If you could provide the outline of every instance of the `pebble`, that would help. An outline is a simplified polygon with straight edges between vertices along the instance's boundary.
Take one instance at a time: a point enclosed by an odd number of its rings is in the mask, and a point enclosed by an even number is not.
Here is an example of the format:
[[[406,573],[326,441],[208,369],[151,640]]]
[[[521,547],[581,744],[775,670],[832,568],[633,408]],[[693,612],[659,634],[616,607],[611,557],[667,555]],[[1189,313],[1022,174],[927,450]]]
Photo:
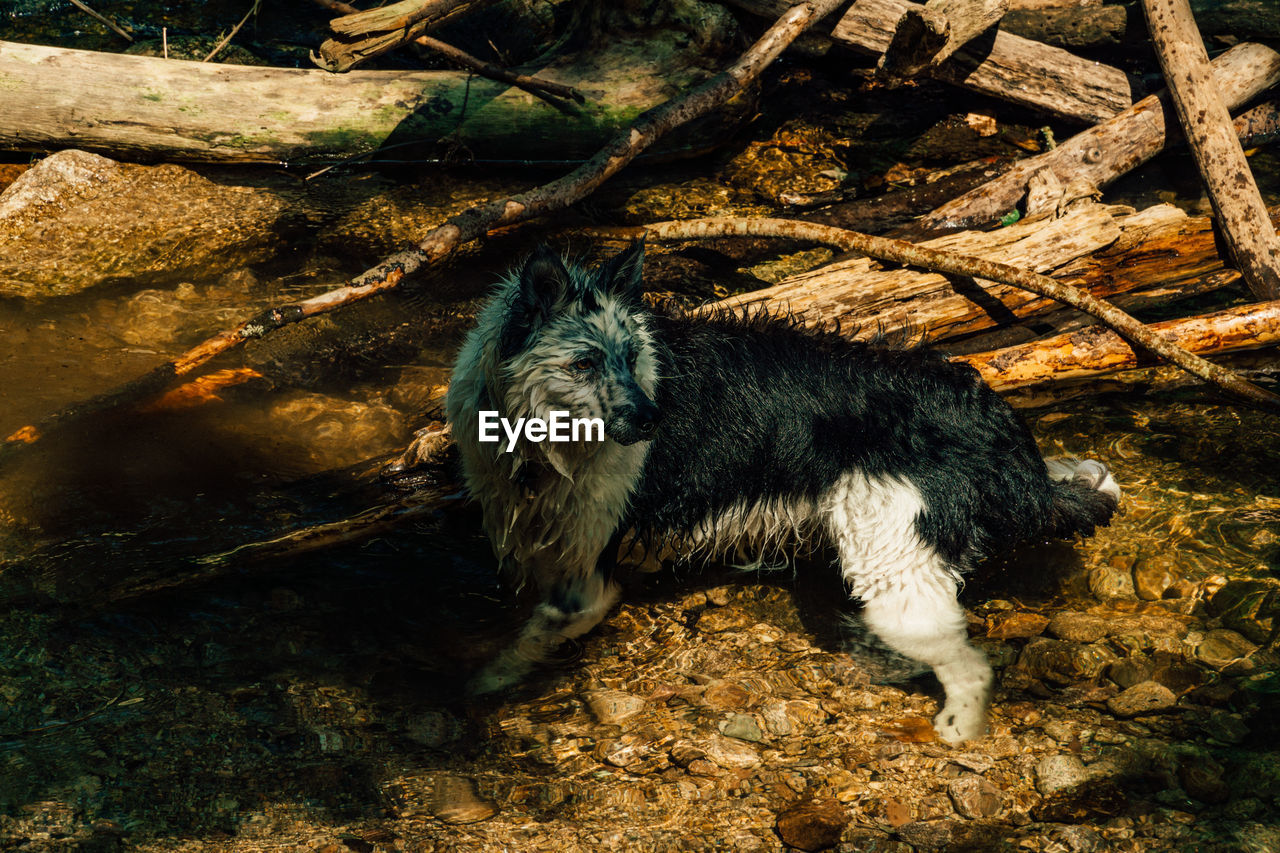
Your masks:
[[[758,723],[753,716],[746,714],[734,714],[720,724],[720,730],[725,736],[751,742],[758,742],[762,740],[763,734]]]
[[[759,755],[755,750],[738,740],[721,736],[714,736],[701,744],[708,759],[725,768],[734,769],[749,769],[760,765],[761,759]]]
[[[736,609],[728,608],[716,608],[706,610],[702,612],[696,624],[698,630],[707,633],[719,633],[734,630],[741,630],[750,626],[753,621],[748,615]]]
[[[727,585],[725,585],[706,590],[706,599],[710,604],[718,607],[722,607],[728,604],[733,598],[734,589]]]
[[[746,706],[751,698],[746,689],[735,683],[725,680],[717,680],[707,685],[702,697],[703,703],[712,708],[720,710],[728,710],[741,708]]]
[[[1088,581],[1091,594],[1100,600],[1106,601],[1116,599],[1133,599],[1135,595],[1133,576],[1129,571],[1110,566],[1098,566],[1090,572]]]
[[[1109,622],[1100,616],[1073,611],[1062,611],[1053,616],[1046,629],[1051,636],[1064,640],[1090,643],[1100,641],[1107,636],[1109,629]]]
[[[1179,579],[1179,573],[1175,570],[1172,558],[1167,555],[1158,555],[1139,560],[1133,571],[1133,583],[1135,592],[1138,598],[1151,601],[1164,599],[1167,590]]]
[[[1100,675],[1115,658],[1114,654],[1102,645],[1087,645],[1052,639],[1039,639],[1031,641],[1024,649],[1018,663],[1034,677],[1062,684],[1094,679]]]
[[[840,842],[841,834],[850,821],[850,813],[834,799],[805,799],[789,807],[779,814],[777,820],[777,830],[784,843],[791,847],[806,851],[817,851],[832,847]]]
[[[787,704],[781,700],[772,700],[762,706],[761,710],[766,729],[772,734],[778,736],[786,736],[794,733],[795,729],[790,718],[787,713]]]
[[[1036,765],[1036,788],[1046,797],[1070,790],[1090,780],[1089,770],[1079,758],[1073,755],[1052,755],[1041,759]]]
[[[1093,853],[1103,849],[1104,839],[1097,831],[1087,826],[1071,825],[1064,825],[1052,832],[1052,840],[1058,845],[1055,849],[1064,850],[1070,853]]]
[[[928,821],[914,821],[897,828],[898,835],[918,851],[926,851],[941,850],[949,846],[954,836],[954,825],[952,821],[942,820],[932,820]]]
[[[1122,717],[1131,717],[1166,710],[1176,705],[1177,698],[1170,689],[1154,681],[1145,681],[1131,686],[1116,696],[1107,701],[1107,705],[1113,714]]]
[[[966,775],[951,781],[948,787],[948,793],[957,813],[970,819],[993,817],[999,813],[1003,804],[1003,796],[1001,790],[983,777],[976,775]]]
[[[1225,711],[1217,711],[1210,716],[1201,727],[1208,737],[1220,743],[1231,744],[1241,743],[1249,735],[1250,731],[1242,716],[1237,713]]]
[[[1179,781],[1187,795],[1201,802],[1215,804],[1226,802],[1230,798],[1231,790],[1227,783],[1222,778],[1222,768],[1217,766],[1215,762],[1196,756],[1186,756],[1178,768]]]
[[[1139,655],[1127,657],[1110,665],[1107,670],[1108,677],[1121,688],[1125,689],[1142,682],[1152,680],[1155,669],[1155,663],[1144,656]]]
[[[616,724],[636,715],[644,708],[645,700],[639,696],[616,690],[607,689],[586,691],[583,695],[588,709],[600,724]]]
[[[1213,594],[1208,603],[1209,613],[1220,616],[1224,625],[1239,632],[1255,643],[1267,643],[1276,626],[1276,617],[1280,615],[1280,608],[1267,603],[1273,600],[1280,600],[1280,582],[1269,580],[1230,580]]]
[[[478,822],[494,816],[499,810],[495,803],[479,796],[474,780],[464,776],[445,774],[437,777],[429,805],[430,813],[443,822],[453,824],[466,824]]]
[[[1012,612],[1004,612],[988,616],[986,626],[986,636],[995,639],[1027,638],[1036,636],[1044,632],[1050,621],[1047,617],[1034,613]]]
[[[1208,631],[1196,648],[1195,655],[1197,659],[1217,670],[1221,670],[1256,651],[1258,646],[1237,631],[1219,628]]]

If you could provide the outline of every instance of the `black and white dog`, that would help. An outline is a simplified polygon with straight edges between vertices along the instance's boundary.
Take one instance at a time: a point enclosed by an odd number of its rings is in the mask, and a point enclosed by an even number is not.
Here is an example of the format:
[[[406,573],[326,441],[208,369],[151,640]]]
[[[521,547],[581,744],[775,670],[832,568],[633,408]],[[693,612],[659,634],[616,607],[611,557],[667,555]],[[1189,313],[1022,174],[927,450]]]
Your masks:
[[[943,740],[957,743],[983,734],[993,672],[982,654],[969,643],[957,593],[962,574],[976,559],[1035,535],[1069,537],[1109,522],[1121,492],[1102,463],[1054,460],[1048,468],[1023,421],[971,370],[924,348],[897,348],[808,331],[789,318],[764,314],[692,316],[649,309],[641,300],[642,246],[638,243],[596,269],[584,269],[541,247],[499,286],[458,356],[446,405],[469,491],[482,505],[486,529],[501,564],[539,587],[544,600],[516,643],[480,674],[474,686],[482,692],[514,683],[562,641],[593,629],[619,597],[610,569],[625,534],[713,557],[818,536],[834,548],[851,596],[863,602],[865,623],[892,649],[931,666],[947,695],[934,724]],[[555,430],[527,425],[568,414],[588,428],[577,440],[553,441]],[[495,418],[506,419],[506,434],[496,433]]]

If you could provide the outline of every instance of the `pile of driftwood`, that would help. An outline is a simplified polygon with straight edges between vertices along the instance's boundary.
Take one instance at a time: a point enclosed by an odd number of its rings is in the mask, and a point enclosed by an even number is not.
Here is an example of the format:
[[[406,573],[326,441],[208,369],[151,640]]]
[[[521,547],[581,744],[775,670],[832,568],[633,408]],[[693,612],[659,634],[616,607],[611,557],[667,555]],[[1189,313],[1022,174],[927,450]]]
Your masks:
[[[1280,398],[1198,355],[1275,344],[1280,334],[1280,239],[1250,173],[1241,144],[1280,135],[1280,100],[1257,100],[1280,81],[1280,54],[1260,44],[1240,43],[1210,62],[1187,0],[1142,0],[1151,35],[1170,88],[1133,102],[1135,83],[1122,71],[1001,28],[1010,0],[932,0],[922,5],[899,0],[730,0],[737,8],[775,20],[738,60],[628,122],[636,104],[596,99],[571,61],[513,72],[493,68],[429,37],[428,32],[494,0],[404,0],[361,13],[336,0],[316,0],[340,14],[314,59],[326,71],[217,66],[0,43],[0,146],[23,148],[86,147],[197,161],[296,162],[318,154],[356,154],[408,138],[438,138],[463,82],[474,72],[494,79],[484,97],[491,112],[471,130],[479,136],[548,140],[564,156],[563,139],[608,139],[572,173],[523,193],[482,203],[430,228],[415,247],[388,258],[335,291],[268,311],[220,334],[121,389],[8,436],[9,449],[36,441],[54,424],[89,412],[156,397],[243,341],[384,291],[485,234],[577,203],[672,130],[723,108],[802,34],[878,56],[878,73],[891,84],[923,75],[1088,126],[1077,135],[934,210],[902,232],[921,242],[887,239],[794,220],[718,220],[655,224],[646,230],[654,240],[746,234],[826,243],[857,255],[735,300],[782,303],[811,322],[869,329],[915,328],[938,340],[1013,324],[1029,315],[1051,316],[1066,335],[964,356],[998,389],[1146,364],[1153,354],[1258,405],[1277,406]],[[1214,224],[1163,206],[1139,212],[1095,203],[1098,190],[1184,136],[1198,163],[1216,213]],[[1202,293],[1242,279],[1259,302],[1214,314],[1147,327],[1122,310],[1179,294]],[[413,40],[468,67],[469,73],[350,71],[359,63]],[[1012,211],[1023,220],[1010,228],[980,232]],[[1222,237],[1228,257],[1218,258],[1214,233]],[[1093,319],[1061,314],[1063,304]],[[1257,104],[1233,120],[1229,112]]]

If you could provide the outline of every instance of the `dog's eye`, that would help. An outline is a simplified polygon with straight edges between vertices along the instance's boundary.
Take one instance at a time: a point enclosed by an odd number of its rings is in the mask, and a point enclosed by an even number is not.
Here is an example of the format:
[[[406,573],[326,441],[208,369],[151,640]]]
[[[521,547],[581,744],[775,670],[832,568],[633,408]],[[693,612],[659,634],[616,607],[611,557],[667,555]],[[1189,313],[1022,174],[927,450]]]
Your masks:
[[[593,370],[596,366],[595,360],[588,358],[582,358],[573,362],[572,366],[574,370],[581,372],[587,372]]]

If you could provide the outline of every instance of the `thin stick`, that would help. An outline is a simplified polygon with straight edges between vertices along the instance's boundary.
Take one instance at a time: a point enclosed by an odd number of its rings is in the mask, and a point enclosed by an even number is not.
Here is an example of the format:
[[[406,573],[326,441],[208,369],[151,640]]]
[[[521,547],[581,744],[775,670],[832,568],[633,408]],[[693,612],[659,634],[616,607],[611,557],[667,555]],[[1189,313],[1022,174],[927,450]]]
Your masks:
[[[1262,199],[1232,125],[1231,118],[1215,84],[1209,61],[1187,0],[1142,0],[1152,41],[1182,127],[1216,213],[1224,240],[1247,285],[1259,299],[1280,299],[1280,239],[1272,227]]]
[[[956,254],[892,239],[792,220],[723,218],[656,223],[645,228],[656,239],[688,240],[730,236],[781,237],[817,242],[860,253],[874,259],[918,267],[940,273],[987,280],[1015,286],[1064,303],[1092,316],[1138,346],[1231,393],[1280,412],[1280,397],[1247,381],[1231,370],[1207,361],[1170,342],[1125,312],[1085,291],[1033,272],[976,257]],[[741,304],[750,300],[750,294],[716,304]]]
[[[555,98],[567,98],[579,103],[585,103],[585,97],[572,87],[534,77],[514,73],[479,59],[457,48],[426,35],[422,35],[412,40],[416,44],[439,53],[455,63],[474,71],[478,74],[519,88],[545,100],[558,108],[563,105]],[[355,15],[359,10],[341,0],[313,0],[318,4],[332,11]]]
[[[731,66],[681,96],[649,110],[592,157],[568,175],[525,193],[478,205],[452,217],[428,233],[418,246],[390,257],[342,287],[302,301],[272,308],[208,339],[191,350],[108,393],[59,411],[37,425],[24,426],[8,436],[0,450],[0,460],[22,445],[35,443],[54,426],[85,415],[128,404],[164,391],[172,381],[247,340],[260,338],[276,329],[397,288],[403,278],[446,257],[460,245],[482,236],[491,229],[514,224],[566,207],[587,196],[667,132],[717,108],[750,84],[782,51],[812,23],[837,7],[841,0],[815,0],[794,5]]]
[[[202,61],[207,63],[214,58],[222,49],[226,47],[248,20],[253,15],[258,11],[261,0],[255,0],[246,14],[225,37],[213,49]]]
[[[109,18],[99,13],[80,0],[71,0],[72,4],[100,22],[127,40],[132,43],[134,40],[132,36],[118,24]]]

